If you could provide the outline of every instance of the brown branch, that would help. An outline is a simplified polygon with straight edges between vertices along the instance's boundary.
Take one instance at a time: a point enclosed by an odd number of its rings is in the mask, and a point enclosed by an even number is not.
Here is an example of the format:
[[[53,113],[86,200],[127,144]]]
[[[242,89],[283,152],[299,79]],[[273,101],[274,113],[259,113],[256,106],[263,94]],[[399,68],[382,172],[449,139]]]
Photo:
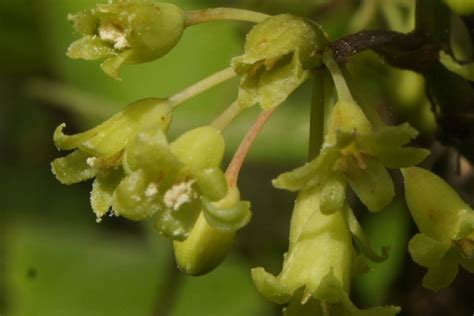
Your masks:
[[[398,68],[414,70],[418,72],[422,72],[436,63],[438,59],[438,47],[426,37],[414,32],[406,34],[392,31],[380,30],[374,30],[370,31],[363,31],[343,37],[331,43],[330,46],[338,63],[345,63],[348,57],[369,49],[373,50],[385,59],[390,64]]]

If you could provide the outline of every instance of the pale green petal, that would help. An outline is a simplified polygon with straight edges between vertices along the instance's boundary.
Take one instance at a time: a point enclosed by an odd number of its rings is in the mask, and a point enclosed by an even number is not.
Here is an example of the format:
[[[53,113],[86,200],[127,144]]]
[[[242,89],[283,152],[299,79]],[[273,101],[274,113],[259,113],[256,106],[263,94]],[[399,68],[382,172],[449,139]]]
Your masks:
[[[430,154],[429,150],[417,148],[399,148],[388,146],[381,146],[372,152],[383,165],[387,168],[394,168],[396,169],[410,167],[416,165],[420,163]]]
[[[100,66],[101,68],[107,75],[116,80],[120,80],[120,69],[122,65],[126,64],[133,54],[133,49],[129,49],[113,57],[108,58],[104,60],[104,61]]]
[[[213,227],[219,230],[230,231],[236,231],[246,225],[251,219],[250,202],[246,201],[240,201],[229,207],[220,207],[215,203],[208,201],[204,201],[203,213],[205,216],[207,222]]]
[[[344,204],[346,200],[346,182],[344,177],[340,174],[334,172],[334,175],[328,178],[328,179],[323,185],[320,192],[320,209],[323,214],[330,214],[343,209]]]
[[[330,131],[326,137],[326,143],[330,144],[334,144],[337,136],[336,133],[340,132],[361,134],[372,132],[372,127],[370,122],[360,107],[354,102],[342,101],[338,101],[332,111],[329,126],[329,131]]]
[[[474,62],[473,62],[466,64],[460,64],[455,61],[451,56],[442,51],[441,50],[439,60],[448,70],[469,81],[474,82]]]
[[[258,291],[269,300],[278,304],[283,304],[289,301],[292,295],[291,291],[280,282],[277,278],[260,267],[251,269],[252,279]]]
[[[414,261],[420,265],[425,267],[429,267],[437,264],[445,255],[452,245],[451,243],[441,243],[435,240],[434,240],[423,234],[417,234],[410,240],[409,244],[408,249]]]
[[[170,145],[170,149],[175,156],[182,162],[188,166],[193,170],[204,170],[208,168],[214,168],[219,166],[223,158],[225,147],[225,140],[218,129],[208,126],[204,126],[189,131],[183,134]]]
[[[318,186],[324,184],[328,173],[332,171],[335,161],[339,155],[339,149],[336,147],[327,147],[321,151],[320,155],[310,162],[292,171],[284,173],[278,176],[272,183],[274,187],[291,191],[296,191],[313,186]]]
[[[238,96],[239,103],[242,108],[250,107],[258,103],[264,109],[269,109],[282,103],[305,81],[309,78],[310,72],[303,69],[298,59],[297,61],[295,55],[289,55],[277,62],[273,69],[268,71],[261,69],[255,75],[247,74],[243,75]]]
[[[421,168],[413,167],[402,170],[405,183],[405,193],[407,204],[411,214],[421,233],[429,237],[442,243],[449,242],[459,234],[461,228],[461,224],[467,219],[466,214],[472,211],[469,205],[464,202],[455,190],[450,187],[443,179],[427,170]]]
[[[98,173],[93,183],[90,199],[91,205],[93,210],[97,217],[97,221],[100,221],[101,217],[105,215],[109,210],[112,206],[113,194],[116,188],[124,176],[123,170],[120,168],[116,169],[111,169],[103,171]]]
[[[155,127],[146,129],[138,133],[130,144],[126,149],[124,163],[127,169],[134,171],[142,169],[146,172],[148,176],[159,179],[159,186],[162,188],[167,188],[172,185],[179,172],[184,166],[171,151],[165,135],[161,129]]]
[[[218,168],[207,168],[207,169],[200,171],[194,173],[198,187],[202,194],[206,197],[211,201],[217,201],[225,197],[227,190],[227,181],[224,174],[222,170]]]
[[[124,178],[116,188],[113,194],[112,207],[115,213],[128,219],[137,221],[152,217],[152,216],[164,209],[160,198],[160,192],[157,192],[152,183],[147,178],[145,174],[141,169]]]
[[[97,174],[98,170],[90,165],[87,160],[92,156],[80,150],[76,150],[65,157],[55,159],[51,164],[53,173],[60,182],[64,184],[71,184],[87,180],[93,178]]]
[[[458,263],[455,254],[452,252],[450,252],[445,256],[438,262],[433,265],[430,265],[426,274],[423,279],[423,286],[427,288],[432,290],[437,291],[442,288],[449,286],[454,280],[457,274],[458,270]]]
[[[110,44],[103,41],[97,36],[93,35],[87,35],[72,43],[69,47],[67,53],[67,57],[74,59],[97,60],[107,58],[116,55],[116,54],[113,48]]]
[[[344,209],[344,213],[345,219],[348,225],[357,246],[360,251],[363,255],[369,259],[374,262],[381,262],[387,259],[389,254],[389,247],[386,246],[382,247],[382,252],[379,256],[372,248],[369,241],[364,232],[352,210],[350,207],[346,206]]]
[[[73,28],[78,32],[83,35],[94,35],[97,31],[98,26],[99,22],[97,18],[89,11],[83,11],[77,13],[68,15],[68,19],[72,24]]]
[[[385,126],[381,129],[371,133],[358,135],[357,140],[357,146],[362,148],[368,152],[372,152],[374,150],[382,144],[389,144],[394,147],[399,147],[405,145],[418,136],[417,130],[412,127],[407,123],[396,126]]]
[[[163,130],[167,129],[171,120],[171,109],[165,100],[150,98],[134,102],[106,121],[92,129],[85,132],[69,136],[62,133],[65,124],[59,125],[54,134],[54,141],[57,147],[64,150],[70,150],[78,147],[96,157],[107,157],[117,153],[124,148],[139,130],[154,123],[158,127]]]
[[[202,275],[211,271],[219,265],[225,258],[227,254],[231,249],[234,241],[235,236],[235,232],[224,231],[218,230],[209,225],[201,213],[187,239],[183,241],[176,241],[173,243],[176,260],[179,268],[184,272],[191,275]]]
[[[367,208],[372,212],[376,212],[380,211],[388,205],[392,200],[395,194],[394,185],[391,177],[381,162],[378,161],[367,156],[364,160],[366,165],[364,170],[360,168],[353,159],[347,159],[348,165],[346,173],[347,178],[350,185],[353,190]]]

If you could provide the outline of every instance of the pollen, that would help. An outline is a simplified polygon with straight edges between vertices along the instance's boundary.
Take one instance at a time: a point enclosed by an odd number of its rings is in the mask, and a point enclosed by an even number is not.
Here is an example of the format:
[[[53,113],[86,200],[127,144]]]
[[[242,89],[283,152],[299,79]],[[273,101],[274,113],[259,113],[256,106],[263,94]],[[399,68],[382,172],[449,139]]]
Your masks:
[[[113,44],[115,49],[119,50],[123,50],[131,47],[126,38],[124,30],[119,26],[111,22],[105,22],[100,25],[98,30],[99,32],[99,36],[102,40]]]
[[[147,197],[151,197],[155,196],[158,192],[158,188],[156,184],[156,183],[151,182],[153,183],[150,183],[145,191],[145,196]]]
[[[195,197],[195,193],[192,188],[192,184],[193,184],[195,180],[191,180],[186,182],[182,182],[174,185],[165,193],[163,200],[166,206],[172,210],[177,211],[183,204],[188,203]]]

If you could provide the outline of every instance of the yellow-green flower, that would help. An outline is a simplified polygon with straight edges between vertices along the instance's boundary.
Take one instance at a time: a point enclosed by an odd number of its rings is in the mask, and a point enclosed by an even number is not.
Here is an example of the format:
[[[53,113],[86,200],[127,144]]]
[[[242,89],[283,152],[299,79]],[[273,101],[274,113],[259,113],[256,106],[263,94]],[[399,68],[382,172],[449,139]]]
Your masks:
[[[162,130],[157,128],[150,128],[137,134],[134,141],[126,149],[125,153],[124,166],[128,174],[117,187],[113,195],[112,207],[117,214],[132,220],[141,220],[155,216],[155,229],[163,235],[172,239],[182,241],[188,237],[202,210],[204,217],[212,219],[209,223],[222,230],[234,231],[246,224],[250,218],[250,211],[248,205],[235,209],[230,205],[216,211],[215,203],[225,197],[227,193],[227,183],[220,166],[224,152],[224,140],[220,132],[212,127],[204,126],[187,132],[171,143],[168,142]]]
[[[154,2],[146,0],[118,0],[103,4],[97,4],[95,9],[72,14],[68,17],[76,31],[84,37],[71,44],[68,50],[68,57],[73,58],[79,58],[89,60],[105,60],[101,66],[105,73],[113,78],[118,79],[120,67],[124,64],[137,64],[152,61],[166,54],[177,44],[184,30],[184,15],[181,9],[172,4]]]
[[[284,258],[282,271],[276,277],[261,268],[252,269],[252,277],[260,293],[273,302],[280,304],[288,304],[285,310],[285,315],[377,315],[381,316],[397,314],[400,309],[392,306],[371,308],[367,310],[360,310],[351,303],[349,296],[352,268],[354,257],[354,251],[352,247],[351,231],[347,223],[342,209],[328,215],[321,213],[319,188],[312,188],[299,192],[292,217],[290,231],[289,249]]]
[[[171,108],[165,100],[151,98],[138,101],[129,105],[123,110],[98,126],[88,131],[70,136],[62,133],[66,124],[61,124],[54,133],[54,141],[59,150],[75,150],[65,157],[55,159],[52,163],[52,170],[58,180],[64,184],[71,184],[87,180],[95,177],[91,194],[91,205],[99,220],[110,208],[113,192],[124,176],[123,161],[124,151],[140,130],[152,126],[161,130],[167,130],[171,122],[172,112]]]
[[[389,204],[395,194],[393,182],[386,168],[401,168],[411,166],[419,163],[428,155],[428,151],[423,149],[401,147],[417,136],[417,132],[406,123],[399,126],[386,126],[374,131],[373,127],[357,104],[346,101],[339,101],[334,107],[329,125],[329,130],[320,154],[313,160],[305,165],[292,171],[283,174],[273,181],[274,187],[296,191],[316,186],[321,188],[321,207],[324,213],[330,213],[341,208],[345,200],[346,183],[348,182],[352,189],[369,210],[373,212],[379,211]]]
[[[444,180],[427,170],[413,167],[403,170],[406,200],[413,218],[421,233],[414,236],[409,244],[409,251],[414,261],[429,269],[422,282],[425,287],[435,290],[448,286],[454,279],[460,265],[474,274],[474,212]]]
[[[238,98],[241,107],[249,107],[259,103],[262,108],[266,109],[276,106],[285,101],[288,96],[309,77],[310,73],[307,69],[315,66],[321,62],[321,53],[325,48],[327,42],[321,29],[314,22],[288,14],[284,14],[271,17],[253,27],[247,36],[245,46],[245,53],[241,56],[232,59],[232,66],[237,73],[242,76]]]

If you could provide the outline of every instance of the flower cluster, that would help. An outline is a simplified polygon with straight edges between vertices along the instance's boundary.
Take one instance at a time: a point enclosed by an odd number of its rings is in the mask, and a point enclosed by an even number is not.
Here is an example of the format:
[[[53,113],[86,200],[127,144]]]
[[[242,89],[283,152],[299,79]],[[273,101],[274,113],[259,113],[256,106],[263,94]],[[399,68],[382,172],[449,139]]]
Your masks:
[[[213,269],[225,256],[231,246],[235,232],[250,220],[250,203],[241,200],[237,187],[228,188],[227,181],[220,167],[224,152],[224,140],[219,130],[209,126],[197,128],[187,132],[169,144],[165,134],[171,122],[172,110],[167,101],[159,99],[146,99],[131,104],[122,111],[100,125],[84,133],[69,136],[62,134],[63,124],[56,130],[54,140],[59,149],[75,151],[65,157],[53,160],[52,169],[58,180],[65,184],[81,182],[95,177],[91,194],[91,204],[99,222],[108,211],[112,209],[112,214],[136,221],[154,217],[155,221],[154,227],[160,234],[173,240],[184,242],[190,235],[192,240],[212,237],[220,234],[228,237],[224,247],[209,247],[208,254],[214,251],[219,253],[213,263],[204,262],[203,254],[193,257],[194,261],[184,260],[183,269],[192,274],[201,274]],[[189,256],[189,247],[176,244],[178,262],[185,256]],[[203,232],[204,228],[211,232]]]
[[[474,212],[446,183],[429,172],[414,166],[423,161],[429,153],[426,149],[406,147],[419,133],[408,124],[389,126],[381,122],[375,114],[368,116],[353,98],[342,70],[336,62],[322,28],[312,21],[288,14],[274,16],[234,9],[201,10],[185,12],[173,5],[141,0],[115,0],[69,17],[74,27],[83,37],[69,47],[68,55],[73,58],[105,59],[102,69],[113,78],[118,78],[121,65],[142,63],[161,57],[175,46],[187,26],[219,18],[232,19],[242,14],[243,20],[257,23],[247,35],[244,54],[233,59],[230,67],[211,76],[167,99],[150,98],[134,102],[105,122],[86,132],[68,136],[63,133],[64,123],[53,134],[58,149],[74,151],[52,162],[52,170],[61,183],[70,184],[92,179],[91,205],[99,223],[107,212],[135,221],[153,218],[155,231],[172,240],[177,266],[188,275],[207,274],[222,261],[231,248],[238,230],[247,224],[251,218],[250,203],[241,199],[237,183],[238,173],[251,144],[271,114],[307,79],[314,81],[311,109],[310,161],[303,166],[282,174],[273,181],[274,187],[298,192],[290,226],[288,251],[284,256],[282,270],[276,277],[261,268],[252,269],[252,278],[258,290],[271,301],[285,305],[284,315],[396,315],[401,309],[392,305],[359,310],[349,299],[351,278],[354,274],[368,270],[366,259],[379,263],[388,257],[388,247],[383,247],[380,255],[373,250],[348,202],[347,193],[349,187],[370,212],[380,212],[394,199],[395,187],[388,169],[401,169],[405,180],[406,200],[420,233],[410,241],[409,250],[414,260],[428,269],[423,285],[436,290],[447,285],[454,279],[459,265],[474,273]],[[194,128],[170,142],[166,135],[172,120],[174,108],[194,96],[236,75],[241,77],[237,100],[208,126]],[[222,132],[243,109],[260,104],[262,112],[244,138],[225,173],[220,169],[226,147]],[[448,4],[464,10],[468,8],[447,0]]]

